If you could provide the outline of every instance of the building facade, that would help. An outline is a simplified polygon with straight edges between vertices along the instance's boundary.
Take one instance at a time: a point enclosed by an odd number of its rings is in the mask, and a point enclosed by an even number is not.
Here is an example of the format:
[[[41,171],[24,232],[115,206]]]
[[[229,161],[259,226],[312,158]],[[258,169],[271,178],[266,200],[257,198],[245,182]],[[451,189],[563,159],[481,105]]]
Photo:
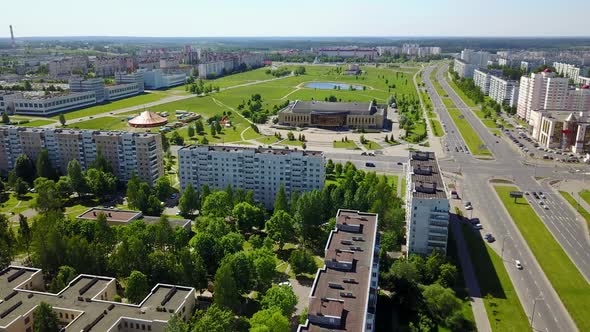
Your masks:
[[[379,254],[380,242],[378,230],[378,218],[377,214],[342,209],[337,212],[335,229],[331,231],[325,248],[324,267],[318,270],[310,292],[307,318],[306,322],[298,327],[298,332],[311,331],[315,332],[329,331],[371,332],[376,330],[375,321],[379,271]]]
[[[91,91],[95,93],[96,101],[98,103],[103,103],[106,99],[105,87],[104,82],[102,78],[96,78],[86,79],[78,77],[79,78],[71,78],[69,81],[69,87],[72,92],[86,92]]]
[[[526,121],[530,120],[530,115],[533,110],[544,109],[564,110],[566,106],[567,96],[569,87],[568,86],[569,82],[567,78],[557,77],[551,70],[547,69],[540,73],[533,73],[529,76],[523,76],[520,81],[519,92],[519,96],[517,106],[517,115],[521,118]]]
[[[253,191],[255,200],[264,204],[266,208],[272,208],[277,194],[282,184],[289,198],[294,191],[299,193],[323,188],[325,180],[325,158],[322,152],[311,151],[276,149],[217,146],[190,146],[181,148],[178,152],[179,160],[179,173],[181,189],[185,190],[189,183],[197,190],[201,190],[203,185],[207,185],[212,189],[222,190],[229,186]]]
[[[474,84],[480,88],[480,89],[484,94],[485,95],[489,95],[490,86],[491,74],[485,70],[475,69],[474,72],[473,76]]]
[[[153,185],[159,177],[164,175],[163,152],[160,134],[154,133],[141,133],[66,129],[32,128],[9,126],[1,126],[0,131],[0,171],[6,173],[12,169],[19,155],[25,154],[32,160],[36,160],[43,149],[47,150],[52,166],[63,174],[67,174],[67,166],[70,161],[75,159],[79,161],[83,169],[87,169],[97,157],[99,152],[112,165],[114,174],[122,181],[128,181],[133,173],[137,174],[141,180]]]
[[[450,205],[446,189],[434,152],[411,151],[406,171],[406,181],[407,185],[406,194],[406,239],[407,253],[425,255],[430,253],[435,249],[446,253],[448,236],[449,214]]]
[[[533,129],[532,134],[533,138],[544,148],[559,149],[581,154],[590,153],[590,112],[584,112],[557,111],[545,110],[536,110],[532,112],[531,119]]]
[[[15,110],[15,106],[14,101],[18,98],[22,98],[22,94],[20,93],[13,92],[7,91],[0,91],[0,114],[3,114],[5,112],[9,114],[13,114]]]
[[[86,74],[88,70],[88,57],[72,57],[70,58],[66,58],[50,61],[48,64],[49,75],[53,76],[63,76],[77,74]]]
[[[489,97],[493,100],[499,104],[503,105],[507,105],[511,107],[516,106],[518,99],[519,89],[518,82],[502,78],[501,77],[492,75],[490,78]]]
[[[454,61],[453,68],[454,72],[460,77],[465,78],[473,78],[474,72],[477,67],[475,65],[467,63],[464,61],[459,59],[455,59]]]
[[[82,274],[73,279],[65,288],[56,293],[46,292],[42,269],[17,266],[10,266],[0,272],[0,312],[0,332],[33,331],[34,321],[34,312],[41,301],[50,304],[58,319],[60,331],[72,332],[85,331],[124,332],[141,331],[164,332],[169,319],[175,314],[183,320],[188,320],[192,315],[195,304],[195,288],[163,284],[157,284],[139,304],[132,304],[116,302],[117,282],[115,278]]]
[[[322,48],[318,49],[318,56],[337,57],[341,57],[345,58],[350,57],[354,57],[372,59],[377,57],[378,53],[377,48],[370,48],[348,47],[336,47],[332,48]]]
[[[24,96],[14,99],[14,113],[20,115],[51,116],[70,111],[86,107],[91,106],[97,103],[95,94],[92,90],[87,92],[50,94],[44,96],[24,97]]]
[[[143,73],[141,72],[136,71],[136,72],[129,73],[123,72],[119,72],[115,73],[115,80],[117,84],[125,84],[136,83],[138,86],[138,93],[143,93],[145,88],[144,83]]]
[[[152,70],[143,70],[139,71],[143,74],[145,88],[154,90],[159,89],[172,87],[184,84],[186,82],[187,74],[185,73],[166,73],[160,69],[156,69]]]
[[[304,101],[296,100],[278,113],[279,124],[289,126],[304,127],[311,126],[329,128],[367,128],[380,129],[384,127],[387,116],[387,106],[363,102],[334,102]]]

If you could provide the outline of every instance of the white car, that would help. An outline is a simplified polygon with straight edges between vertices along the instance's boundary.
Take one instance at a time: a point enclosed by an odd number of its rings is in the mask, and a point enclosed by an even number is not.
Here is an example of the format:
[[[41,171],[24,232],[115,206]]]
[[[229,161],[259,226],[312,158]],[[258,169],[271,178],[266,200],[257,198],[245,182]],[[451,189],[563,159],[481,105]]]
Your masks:
[[[472,205],[469,205],[465,206],[465,209],[468,210],[472,210],[473,208],[473,206]]]
[[[478,223],[479,224],[474,225],[473,228],[479,230],[483,229],[483,226],[482,225]]]
[[[292,287],[292,284],[288,281],[284,281],[286,282],[282,282],[277,285],[279,286],[285,286]]]
[[[517,269],[522,270],[523,268],[523,267],[520,261],[519,260],[515,260],[515,265]]]
[[[544,209],[547,210],[549,210],[549,207],[546,205],[544,205]]]

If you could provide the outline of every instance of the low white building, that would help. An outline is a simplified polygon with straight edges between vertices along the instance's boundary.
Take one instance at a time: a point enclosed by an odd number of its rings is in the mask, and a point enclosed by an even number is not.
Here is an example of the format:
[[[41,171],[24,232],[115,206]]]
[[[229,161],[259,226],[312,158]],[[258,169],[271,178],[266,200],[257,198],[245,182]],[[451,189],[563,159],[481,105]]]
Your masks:
[[[6,112],[10,114],[14,113],[14,100],[23,97],[21,93],[6,91],[4,92],[0,92],[0,114]]]
[[[406,219],[407,223],[406,230],[406,244],[408,254],[428,254],[434,250],[446,252],[448,235],[449,215],[449,201],[446,189],[434,152],[411,151],[410,159],[406,168]]]
[[[146,89],[158,89],[167,88],[184,84],[186,82],[187,74],[185,73],[166,73],[160,69],[155,69],[153,70],[141,70],[144,80],[144,84]]]
[[[91,106],[97,103],[95,91],[88,91],[86,92],[82,92],[55,94],[37,97],[22,97],[14,99],[14,113],[22,115],[50,116],[86,107]]]
[[[208,185],[211,189],[222,190],[229,186],[253,191],[255,200],[264,204],[266,208],[272,208],[277,194],[281,185],[284,185],[288,198],[294,191],[299,193],[323,188],[325,180],[325,158],[322,152],[312,151],[277,149],[198,145],[181,148],[178,152],[179,162],[179,177],[182,190],[186,189],[189,183],[197,190],[201,190],[203,185]]]

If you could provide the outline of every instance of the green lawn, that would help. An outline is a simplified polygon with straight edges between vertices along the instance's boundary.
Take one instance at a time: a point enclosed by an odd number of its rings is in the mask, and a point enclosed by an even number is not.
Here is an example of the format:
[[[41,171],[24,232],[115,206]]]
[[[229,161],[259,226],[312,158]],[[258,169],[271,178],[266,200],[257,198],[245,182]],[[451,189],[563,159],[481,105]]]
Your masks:
[[[590,190],[584,190],[579,193],[579,194],[582,199],[587,203],[590,204]]]
[[[464,118],[460,110],[456,109],[450,109],[449,112],[454,122],[461,134],[469,149],[473,155],[487,156],[491,156],[491,152],[486,148],[481,148],[484,144],[479,136],[471,126],[469,122]]]
[[[66,120],[70,120],[88,116],[96,115],[102,113],[106,113],[117,110],[133,106],[135,106],[160,100],[168,96],[167,94],[161,93],[146,93],[141,95],[123,99],[96,106],[85,108],[80,110],[67,113],[64,114]],[[59,115],[51,118],[51,119],[59,120]]]
[[[442,137],[444,134],[444,132],[441,125],[439,121],[435,119],[429,119],[433,133],[436,137]]]
[[[89,129],[112,130],[130,130],[132,129],[128,124],[128,120],[124,117],[104,116],[106,117],[102,117],[93,119],[79,122],[71,122],[65,126],[69,128]],[[157,129],[152,130],[158,130]]]
[[[375,142],[370,140],[367,140],[363,145],[366,149],[371,150],[377,150],[382,149],[382,146]]]
[[[333,147],[335,148],[354,149],[359,149],[357,145],[356,145],[354,141],[350,140],[351,141],[343,141],[345,142],[339,141],[334,141],[333,143]]]
[[[287,139],[286,139],[282,141],[281,144],[293,146],[300,147],[302,147],[303,143],[302,141],[296,140],[291,141]]]
[[[590,214],[585,208],[578,204],[576,200],[572,195],[567,192],[563,191],[559,191],[559,192],[569,203],[575,209],[580,213],[585,220],[588,225],[589,229],[590,227]]]
[[[14,193],[9,193],[7,192],[0,196],[0,212],[9,214],[14,212],[16,214],[20,213],[32,207],[36,197],[36,193],[28,193],[19,199]]]
[[[45,119],[40,119],[36,120],[32,120],[26,123],[20,124],[16,126],[29,127],[38,127],[56,123],[56,121],[49,120]]]
[[[590,331],[590,315],[588,315],[588,299],[590,299],[590,286],[586,280],[545,226],[531,207],[524,199],[520,199],[516,204],[510,196],[510,192],[518,190],[515,186],[496,186],[495,189],[516,225],[528,244],[544,272],[572,317],[580,331]]]
[[[419,121],[421,122],[415,122],[411,131],[405,138],[405,140],[411,142],[416,143],[420,140],[417,139],[422,136],[426,133],[426,125],[424,121]]]
[[[407,183],[406,178],[406,177],[402,175],[401,186],[400,191],[400,196],[403,200],[405,198],[406,188]]]
[[[449,109],[456,109],[457,107],[450,98],[442,98],[442,101],[446,108]]]
[[[489,321],[493,331],[530,331],[528,320],[505,268],[501,258],[489,246],[484,243],[482,238],[476,233],[466,224],[462,224],[461,229],[468,248],[475,273],[479,284]]]
[[[269,145],[275,143],[278,141],[278,138],[274,136],[260,136],[257,138],[255,138],[256,141],[262,143],[260,144]]]

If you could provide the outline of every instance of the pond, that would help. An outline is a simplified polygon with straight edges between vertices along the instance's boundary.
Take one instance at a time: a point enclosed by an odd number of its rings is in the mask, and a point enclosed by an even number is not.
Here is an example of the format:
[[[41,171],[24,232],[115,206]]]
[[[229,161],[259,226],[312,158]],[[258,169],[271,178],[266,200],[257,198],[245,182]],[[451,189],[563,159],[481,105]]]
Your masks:
[[[351,85],[342,83],[322,82],[312,82],[305,85],[306,88],[308,88],[326,90],[336,90],[363,90],[363,86],[355,85]]]

